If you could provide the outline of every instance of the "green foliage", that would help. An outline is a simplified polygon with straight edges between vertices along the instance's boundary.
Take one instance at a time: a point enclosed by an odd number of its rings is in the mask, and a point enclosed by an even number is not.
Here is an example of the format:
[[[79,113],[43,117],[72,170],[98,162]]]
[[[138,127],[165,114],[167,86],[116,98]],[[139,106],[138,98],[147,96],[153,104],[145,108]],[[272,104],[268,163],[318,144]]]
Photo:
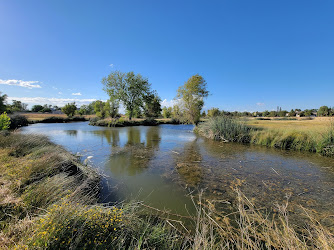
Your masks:
[[[163,107],[162,112],[163,117],[166,118],[170,118],[172,114],[172,107],[168,107],[167,109],[167,107]]]
[[[292,117],[296,116],[296,113],[292,108],[290,112],[289,111],[289,116]]]
[[[0,117],[0,130],[7,130],[10,126],[11,123],[10,118],[7,114],[6,112],[5,112],[1,114]]]
[[[215,117],[220,115],[220,112],[218,108],[212,108],[208,110],[208,117]]]
[[[144,95],[143,99],[144,101],[144,113],[145,117],[159,117],[161,114],[162,109],[161,108],[161,103],[160,105],[161,100],[157,93],[155,92],[154,92]]]
[[[113,71],[106,77],[102,78],[102,84],[104,85],[104,89],[108,94],[112,100],[117,100],[122,102],[128,112],[130,121],[132,119],[135,109],[143,106],[144,98],[150,91],[150,85],[147,79],[142,77],[140,74],[134,74],[134,72],[123,73],[119,71]]]
[[[98,100],[94,102],[94,111],[96,115],[100,118],[104,118],[105,116],[105,108],[104,110],[105,103],[103,101],[99,100]]]
[[[321,106],[318,110],[317,115],[320,116],[329,116],[329,111],[330,111],[328,107],[326,106]]]
[[[186,122],[188,122],[184,120],[184,118],[182,110],[180,109],[179,105],[174,105],[172,111],[172,117],[174,121],[178,123]]]
[[[278,116],[281,117],[286,117],[286,114],[289,113],[285,110],[281,110],[278,112]]]
[[[105,116],[110,116],[112,118],[116,118],[118,115],[119,104],[117,100],[109,100],[104,104],[104,108]]]
[[[64,113],[69,117],[70,117],[74,116],[75,112],[76,112],[77,108],[75,104],[75,102],[71,103],[66,104],[62,109],[61,109],[63,113]]]
[[[43,106],[41,105],[36,105],[32,106],[32,107],[31,111],[34,112],[39,112],[43,110]]]
[[[220,117],[211,118],[209,121],[199,124],[195,131],[201,135],[211,139],[218,140],[237,142],[248,143],[251,141],[251,133],[254,129],[251,128],[241,121],[236,119],[225,116],[218,116]]]
[[[278,115],[276,111],[270,111],[269,116],[270,117],[276,117]]]
[[[11,129],[15,129],[23,126],[27,126],[29,123],[26,117],[22,115],[12,115],[10,116],[11,122],[10,127]]]
[[[24,111],[27,109],[27,104],[20,102],[22,101],[13,100],[11,105],[9,105],[9,108],[11,112],[15,112]]]
[[[1,96],[1,91],[0,93],[0,114],[1,114],[7,110],[6,102],[7,96],[6,94],[2,95]]]
[[[184,112],[183,112],[185,120],[190,123],[197,124],[200,119],[200,114],[201,110],[204,105],[204,101],[203,99],[207,97],[209,93],[206,88],[207,88],[206,82],[202,76],[197,74],[190,77],[186,83],[183,86],[179,87],[177,97],[181,99],[182,101]]]

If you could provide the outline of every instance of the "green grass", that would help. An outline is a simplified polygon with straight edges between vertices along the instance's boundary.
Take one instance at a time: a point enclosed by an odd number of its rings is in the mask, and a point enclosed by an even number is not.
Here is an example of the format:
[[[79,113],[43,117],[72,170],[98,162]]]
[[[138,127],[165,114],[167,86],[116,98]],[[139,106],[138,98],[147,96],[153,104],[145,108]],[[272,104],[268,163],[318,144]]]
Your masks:
[[[249,143],[251,139],[251,131],[254,130],[243,122],[226,116],[220,116],[208,120],[208,121],[199,124],[195,131],[199,134],[211,139],[217,140],[221,140],[227,142],[231,141],[232,142],[236,142]]]

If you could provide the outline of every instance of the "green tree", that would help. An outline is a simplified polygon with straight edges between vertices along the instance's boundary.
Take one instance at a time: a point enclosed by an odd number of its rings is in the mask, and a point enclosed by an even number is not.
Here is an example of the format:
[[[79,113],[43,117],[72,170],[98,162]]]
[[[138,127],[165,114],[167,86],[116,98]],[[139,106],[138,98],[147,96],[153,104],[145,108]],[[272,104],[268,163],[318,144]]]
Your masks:
[[[69,117],[75,116],[74,115],[77,109],[77,107],[74,101],[73,103],[69,103],[67,104],[61,109],[63,113],[64,113]]]
[[[312,115],[312,110],[306,109],[304,111],[305,116],[309,116],[308,117]]]
[[[10,126],[11,121],[10,120],[10,116],[9,118],[6,112],[5,112],[1,114],[0,117],[0,130],[7,130]]]
[[[185,120],[190,123],[197,124],[200,119],[200,114],[201,110],[204,105],[204,98],[208,97],[209,92],[207,90],[207,84],[203,77],[197,74],[190,77],[187,81],[183,86],[179,87],[177,97],[181,99],[183,105]]]
[[[276,117],[277,116],[277,112],[276,111],[272,111],[269,113],[269,117]]]
[[[105,118],[105,114],[106,112],[105,107],[105,103],[103,101],[99,100],[98,100],[94,102],[94,111],[97,116],[101,118]]]
[[[1,114],[7,110],[6,102],[7,98],[7,95],[6,94],[2,95],[1,96],[1,91],[0,94],[0,114]]]
[[[161,100],[157,93],[154,91],[151,93],[145,94],[143,99],[144,101],[144,113],[146,117],[159,117],[161,114],[162,109],[161,108]]]
[[[135,110],[143,106],[143,100],[144,96],[148,94],[150,90],[150,85],[147,79],[142,77],[140,74],[134,74],[134,72],[123,73],[119,71],[113,71],[106,77],[102,78],[102,84],[105,85],[103,89],[107,92],[111,99],[120,101],[125,107],[127,111],[130,121],[132,118]]]
[[[289,111],[289,116],[292,117],[296,116],[296,113],[292,108],[290,112]]]
[[[11,105],[10,106],[10,111],[12,112],[16,112],[23,111],[27,109],[27,104],[20,102],[22,101],[13,100]]]
[[[289,113],[285,110],[281,110],[278,112],[278,116],[281,117],[286,117],[286,114]]]
[[[39,112],[43,110],[43,106],[41,105],[33,105],[31,111],[34,112]]]
[[[208,110],[208,117],[215,117],[220,115],[220,112],[218,108],[212,108]]]
[[[328,116],[329,114],[329,108],[326,106],[321,106],[318,110],[317,115],[320,116]]]
[[[109,101],[105,102],[104,106],[105,116],[111,116],[109,117],[113,118],[117,117],[118,113],[119,105],[117,101],[115,100],[107,100]]]
[[[183,118],[183,114],[179,106],[180,105],[174,105],[172,109],[172,113],[171,114],[173,115],[171,115],[173,119],[180,120],[178,121],[184,122]]]
[[[167,109],[167,107],[163,107],[162,112],[163,117],[166,118],[170,118],[172,114],[172,107],[168,107]]]

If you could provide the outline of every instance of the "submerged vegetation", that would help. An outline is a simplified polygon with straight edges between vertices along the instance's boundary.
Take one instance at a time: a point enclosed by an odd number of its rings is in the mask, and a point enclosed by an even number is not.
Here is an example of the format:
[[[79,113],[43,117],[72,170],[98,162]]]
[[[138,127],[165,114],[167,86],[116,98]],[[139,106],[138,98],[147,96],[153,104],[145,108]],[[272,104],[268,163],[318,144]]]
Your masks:
[[[289,221],[288,203],[275,207],[275,212],[259,209],[240,192],[238,183],[233,186],[237,199],[233,202],[234,212],[227,214],[218,209],[219,201],[206,201],[201,193],[192,199],[197,212],[186,217],[186,221],[180,216],[146,206],[140,202],[105,204],[98,204],[100,176],[89,167],[82,165],[75,156],[71,155],[61,147],[51,143],[46,137],[6,132],[0,135],[0,198],[0,240],[0,248],[5,249],[107,249],[115,248],[130,249],[205,249],[228,248],[265,249],[309,249],[313,248],[330,249],[334,248],[334,238],[332,232],[312,218],[312,212],[302,209],[300,219],[306,227],[297,227]]]
[[[266,129],[259,127],[250,126],[245,122],[241,120],[224,116],[219,116],[210,119],[206,122],[202,123],[194,130],[199,134],[205,137],[216,140],[221,140],[226,142],[230,141],[235,142],[249,143],[282,149],[289,149],[301,151],[316,152],[326,156],[334,157],[334,125],[332,122],[324,131],[316,133],[309,133],[305,130],[291,129],[276,129],[270,128]]]

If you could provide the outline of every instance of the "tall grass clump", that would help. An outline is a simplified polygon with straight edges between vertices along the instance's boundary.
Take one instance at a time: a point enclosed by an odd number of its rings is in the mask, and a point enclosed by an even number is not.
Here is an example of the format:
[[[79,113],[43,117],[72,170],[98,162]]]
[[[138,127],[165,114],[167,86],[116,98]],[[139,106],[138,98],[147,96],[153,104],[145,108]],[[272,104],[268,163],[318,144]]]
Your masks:
[[[214,204],[205,205],[200,197],[197,207],[196,229],[192,239],[192,248],[195,249],[329,249],[334,249],[334,235],[330,230],[324,227],[313,217],[309,211],[300,207],[301,212],[300,219],[305,223],[304,227],[298,227],[289,221],[288,205],[289,206],[288,198],[286,203],[282,205],[277,204],[275,209],[279,212],[274,214],[258,208],[239,190],[235,189],[237,200],[235,206],[235,211],[229,214],[225,214],[216,210]]]
[[[210,139],[221,140],[227,142],[236,142],[249,143],[251,139],[251,133],[254,129],[247,125],[242,121],[225,116],[220,116],[212,118],[205,122],[201,123],[196,127],[195,131],[199,134]]]
[[[331,123],[327,130],[322,136],[322,137],[317,146],[317,151],[323,155],[325,156],[329,156],[333,157],[334,155],[334,122],[331,122]]]

